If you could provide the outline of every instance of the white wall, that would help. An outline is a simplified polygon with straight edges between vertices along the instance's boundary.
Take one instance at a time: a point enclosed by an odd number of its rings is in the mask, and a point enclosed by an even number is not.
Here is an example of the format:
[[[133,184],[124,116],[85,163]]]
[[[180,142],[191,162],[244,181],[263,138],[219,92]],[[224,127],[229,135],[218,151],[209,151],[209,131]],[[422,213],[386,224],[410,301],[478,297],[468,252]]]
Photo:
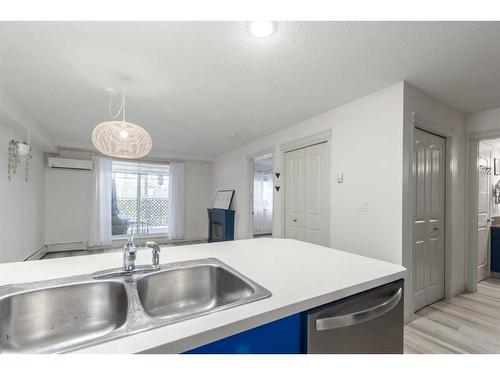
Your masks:
[[[492,147],[491,152],[491,157],[490,164],[491,168],[490,183],[492,194],[491,192],[490,199],[490,217],[500,216],[500,204],[495,204],[493,192],[493,188],[500,179],[500,175],[494,175],[494,158],[500,159],[500,149],[496,148],[497,147]]]
[[[212,207],[214,198],[211,190],[213,171],[211,162],[205,162],[185,161],[185,239],[207,239],[208,235],[208,219],[207,208]]]
[[[24,182],[24,164],[19,165],[17,172],[9,182],[7,175],[8,153],[7,149],[10,136],[10,127],[0,125],[0,206],[1,210],[0,221],[0,237],[1,241],[0,254],[0,263],[7,262],[22,261],[44,245],[44,167],[43,154],[36,148],[32,149],[33,158],[30,163],[30,181]]]
[[[54,244],[72,242],[79,242],[88,241],[89,236],[92,181],[92,171],[64,170],[52,169],[46,168],[46,193],[45,200],[46,204],[45,221],[45,240],[47,244]]]
[[[280,153],[280,145],[328,130],[332,131],[332,158],[331,175],[332,197],[331,224],[331,245],[335,248],[400,264],[402,260],[401,246],[402,242],[402,160],[403,82],[396,84],[270,135],[231,152],[221,155],[214,163],[214,191],[221,189],[235,189],[233,207],[236,211],[235,226],[236,239],[249,238],[250,175],[247,157],[252,154],[274,150],[276,170],[284,170]],[[284,236],[282,228],[283,218],[283,200],[284,192],[282,188],[275,196],[274,213],[274,236]],[[359,200],[368,200],[368,212],[358,212]],[[336,184],[336,175],[340,172],[344,172],[344,183]]]
[[[468,115],[467,118],[467,134],[483,132],[497,131],[500,130],[500,107],[495,109],[489,110]]]
[[[89,233],[90,211],[90,203],[92,187],[92,172],[65,170],[46,169],[46,226],[45,235],[47,244],[88,241]],[[207,239],[207,215],[206,208],[210,206],[213,198],[211,188],[212,183],[211,166],[210,162],[185,161],[185,239]],[[60,155],[65,157],[86,158],[91,154],[65,151]]]
[[[280,152],[280,145],[326,130],[332,131],[332,166],[331,170],[332,198],[331,220],[332,224],[332,247],[400,264],[411,267],[411,156],[413,140],[412,113],[415,112],[427,129],[450,138],[450,160],[448,181],[449,191],[447,206],[452,208],[452,214],[449,218],[447,240],[452,254],[447,254],[450,274],[447,287],[451,295],[465,289],[465,160],[465,119],[463,115],[428,96],[404,81],[359,99],[278,132],[219,157],[214,164],[214,189],[236,189],[233,207],[236,211],[236,238],[249,238],[249,176],[246,157],[257,153],[275,150],[275,169],[283,169]],[[274,232],[276,236],[282,236],[283,208],[283,189],[275,200]],[[407,281],[407,290],[405,304],[407,312],[412,311],[411,276]],[[359,200],[368,200],[368,212],[358,212]],[[342,171],[344,175],[344,183],[336,184],[336,177]]]
[[[447,286],[452,296],[464,290],[466,281],[465,225],[466,164],[465,119],[463,115],[428,96],[406,82],[404,88],[404,157],[403,194],[403,265],[411,269],[411,228],[412,224],[411,211],[412,197],[411,186],[411,167],[413,135],[412,113],[415,113],[416,120],[424,129],[439,135],[449,137],[449,142],[446,147],[451,146],[451,150],[447,149],[450,159],[447,180],[448,198],[446,202],[447,208],[451,209],[451,216],[447,217],[446,237],[447,249],[452,250],[446,254],[451,278]],[[406,297],[410,296],[412,288],[410,276],[407,281],[407,290]],[[413,305],[409,306],[411,299],[406,298],[406,308],[411,310]]]

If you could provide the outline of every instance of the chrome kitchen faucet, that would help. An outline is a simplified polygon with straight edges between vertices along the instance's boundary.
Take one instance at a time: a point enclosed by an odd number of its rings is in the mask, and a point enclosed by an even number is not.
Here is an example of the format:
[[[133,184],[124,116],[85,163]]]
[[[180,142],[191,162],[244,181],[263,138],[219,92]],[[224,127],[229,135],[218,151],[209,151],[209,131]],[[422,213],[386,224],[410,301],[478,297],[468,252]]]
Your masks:
[[[123,270],[126,271],[132,271],[135,269],[136,251],[136,247],[134,243],[135,236],[130,236],[127,240],[123,247]]]

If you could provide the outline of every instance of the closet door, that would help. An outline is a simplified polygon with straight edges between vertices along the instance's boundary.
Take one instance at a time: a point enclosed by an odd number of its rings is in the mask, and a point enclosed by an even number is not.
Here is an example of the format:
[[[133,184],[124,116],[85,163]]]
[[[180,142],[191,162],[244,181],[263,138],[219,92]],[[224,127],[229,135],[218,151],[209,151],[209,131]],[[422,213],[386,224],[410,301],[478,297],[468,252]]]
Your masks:
[[[413,216],[413,282],[415,311],[438,300],[444,298],[444,250],[445,228],[444,222],[445,214],[445,139],[419,129],[415,129],[414,134],[413,163]]]
[[[329,247],[330,241],[329,225],[330,221],[330,188],[328,143],[324,142],[319,144],[292,151],[286,153],[285,158],[286,230],[286,237],[304,241]]]
[[[303,241],[305,237],[305,162],[305,155],[304,148],[286,153],[286,180],[285,184],[286,196],[286,237]]]

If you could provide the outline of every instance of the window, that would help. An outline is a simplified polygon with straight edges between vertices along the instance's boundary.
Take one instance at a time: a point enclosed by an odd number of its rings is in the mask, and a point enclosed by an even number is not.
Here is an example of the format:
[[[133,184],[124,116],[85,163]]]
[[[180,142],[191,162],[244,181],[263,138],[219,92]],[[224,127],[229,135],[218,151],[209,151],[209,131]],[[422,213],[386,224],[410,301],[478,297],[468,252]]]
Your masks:
[[[144,163],[121,161],[113,161],[112,178],[112,236],[137,235],[169,235],[169,164],[162,164]]]

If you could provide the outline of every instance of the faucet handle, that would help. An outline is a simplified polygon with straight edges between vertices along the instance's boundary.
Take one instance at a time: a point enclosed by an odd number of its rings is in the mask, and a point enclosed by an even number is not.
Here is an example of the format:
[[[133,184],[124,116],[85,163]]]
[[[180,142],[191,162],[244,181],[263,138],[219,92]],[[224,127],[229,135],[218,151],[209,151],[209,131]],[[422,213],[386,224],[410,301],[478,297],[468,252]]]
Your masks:
[[[152,263],[153,267],[158,268],[159,266],[159,254],[161,249],[157,243],[151,241],[147,241],[145,247],[148,248],[152,249]]]

